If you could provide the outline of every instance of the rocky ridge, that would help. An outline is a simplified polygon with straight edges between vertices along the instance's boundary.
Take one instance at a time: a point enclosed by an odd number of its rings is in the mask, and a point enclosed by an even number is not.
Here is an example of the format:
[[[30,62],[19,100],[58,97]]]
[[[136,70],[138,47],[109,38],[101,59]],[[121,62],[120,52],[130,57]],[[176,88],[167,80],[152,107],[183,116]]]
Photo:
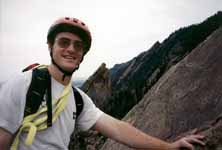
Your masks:
[[[187,132],[196,129],[196,132],[205,134],[207,147],[200,149],[207,150],[215,150],[222,149],[222,130],[221,126],[222,94],[222,80],[221,76],[222,72],[220,68],[222,64],[222,51],[221,53],[222,45],[222,27],[221,27],[196,48],[184,59],[179,63],[170,69],[152,88],[144,97],[141,102],[132,109],[123,120],[128,122],[147,133],[165,140],[175,139],[177,136],[189,134]],[[102,150],[125,150],[130,149],[111,140],[108,140],[103,146]]]

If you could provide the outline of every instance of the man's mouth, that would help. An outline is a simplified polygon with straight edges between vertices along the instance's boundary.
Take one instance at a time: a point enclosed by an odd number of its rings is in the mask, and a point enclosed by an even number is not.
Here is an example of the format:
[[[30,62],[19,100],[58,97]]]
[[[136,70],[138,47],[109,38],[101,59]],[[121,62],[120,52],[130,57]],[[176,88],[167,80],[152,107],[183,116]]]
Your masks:
[[[62,57],[68,60],[75,60],[77,58],[70,56],[64,56]]]
[[[63,58],[68,59],[72,59],[74,58],[70,56],[66,56]]]

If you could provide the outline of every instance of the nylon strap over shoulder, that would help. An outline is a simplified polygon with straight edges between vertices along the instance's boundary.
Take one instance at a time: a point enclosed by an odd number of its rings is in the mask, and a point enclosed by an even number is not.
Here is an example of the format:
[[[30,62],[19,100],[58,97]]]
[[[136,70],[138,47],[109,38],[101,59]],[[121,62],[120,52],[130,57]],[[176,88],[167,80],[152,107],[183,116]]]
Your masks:
[[[26,102],[24,114],[24,118],[21,126],[18,131],[14,140],[11,148],[12,150],[16,150],[19,143],[19,137],[22,132],[28,132],[25,143],[27,145],[31,145],[33,141],[37,131],[43,130],[51,126],[56,120],[59,115],[65,108],[70,90],[72,89],[74,94],[76,107],[76,112],[74,120],[75,118],[76,120],[81,113],[83,109],[84,103],[81,95],[78,90],[74,87],[71,86],[71,82],[66,86],[58,99],[52,102],[51,87],[51,77],[49,73],[46,65],[40,65],[36,66],[36,64],[33,69],[31,83],[26,96]],[[45,105],[41,106],[41,105],[46,99],[46,107]],[[29,69],[23,69],[26,71]]]
[[[37,131],[41,131],[42,130],[47,129],[47,117],[46,113],[48,108],[46,107],[41,107],[37,112],[31,115],[26,116],[23,120],[22,125],[17,134],[14,140],[11,148],[12,150],[16,150],[19,142],[19,138],[21,133],[24,132],[28,132],[25,142],[26,145],[31,145],[33,141]],[[53,114],[52,123],[54,123],[58,117],[60,113],[64,110],[67,104],[68,97],[71,89],[71,83],[69,83],[65,88],[58,99],[53,101],[52,105],[53,109]]]
[[[32,79],[30,87],[27,93],[25,110],[24,114],[24,118],[22,122],[22,124],[17,133],[12,145],[11,150],[16,150],[19,143],[19,139],[20,135],[23,132],[28,132],[25,142],[26,145],[31,145],[35,137],[37,131],[40,131],[46,129],[55,122],[59,115],[65,108],[67,104],[68,97],[70,93],[71,87],[71,82],[65,87],[59,98],[53,101],[53,103],[52,104],[51,97],[51,79],[47,69],[46,66],[42,65],[33,69]],[[41,104],[44,98],[45,93],[46,91],[47,105],[47,106],[44,105],[40,107]]]
[[[78,118],[81,113],[83,109],[84,104],[83,101],[82,97],[76,88],[72,86],[73,91],[75,99],[76,107],[76,118]]]
[[[32,77],[31,84],[28,90],[26,97],[26,103],[25,107],[24,116],[25,117],[31,114],[36,113],[39,108],[39,107],[44,100],[45,100],[47,105],[48,109],[47,114],[48,116],[47,123],[49,127],[52,125],[52,106],[51,87],[51,76],[50,76],[47,68],[34,68],[32,72]],[[44,98],[44,97],[45,93],[46,95],[45,99]]]

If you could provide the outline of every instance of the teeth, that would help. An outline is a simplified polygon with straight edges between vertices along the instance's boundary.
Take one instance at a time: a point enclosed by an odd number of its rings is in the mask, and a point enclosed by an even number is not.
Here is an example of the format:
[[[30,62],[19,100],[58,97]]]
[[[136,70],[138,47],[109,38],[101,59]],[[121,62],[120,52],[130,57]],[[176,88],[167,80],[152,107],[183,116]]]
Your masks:
[[[73,57],[69,56],[65,56],[66,59],[75,59]]]

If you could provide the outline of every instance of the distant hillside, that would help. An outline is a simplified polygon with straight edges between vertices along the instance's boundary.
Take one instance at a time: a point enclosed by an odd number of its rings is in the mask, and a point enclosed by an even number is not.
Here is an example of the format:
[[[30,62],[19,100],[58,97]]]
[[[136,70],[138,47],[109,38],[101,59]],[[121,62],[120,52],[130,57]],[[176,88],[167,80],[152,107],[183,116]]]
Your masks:
[[[73,83],[76,87],[81,87],[86,80],[87,79],[76,79],[78,80],[74,80]]]

